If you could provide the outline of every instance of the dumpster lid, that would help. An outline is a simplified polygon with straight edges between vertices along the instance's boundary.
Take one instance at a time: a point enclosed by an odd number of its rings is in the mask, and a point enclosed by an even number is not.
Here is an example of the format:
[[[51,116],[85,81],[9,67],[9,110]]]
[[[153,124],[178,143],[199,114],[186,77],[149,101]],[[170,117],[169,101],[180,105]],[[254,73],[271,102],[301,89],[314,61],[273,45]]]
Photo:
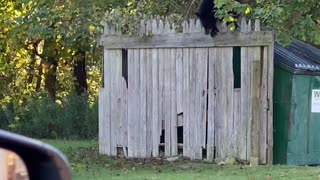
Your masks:
[[[287,47],[283,47],[280,45],[276,43],[275,46],[275,52],[274,54],[275,64],[280,66],[290,71],[295,74],[320,74],[320,49],[317,48],[303,42],[297,40],[293,40]]]

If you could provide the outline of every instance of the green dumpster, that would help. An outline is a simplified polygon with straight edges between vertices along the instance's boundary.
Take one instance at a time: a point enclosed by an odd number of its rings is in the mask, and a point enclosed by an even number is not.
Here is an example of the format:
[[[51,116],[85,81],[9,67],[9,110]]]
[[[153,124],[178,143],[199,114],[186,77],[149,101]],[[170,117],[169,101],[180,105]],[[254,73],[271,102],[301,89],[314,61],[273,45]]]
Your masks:
[[[274,164],[303,165],[311,165],[320,164],[320,50],[307,44],[295,40],[287,47],[282,47],[276,44],[275,49],[274,94],[273,98],[274,102],[274,139],[273,152]]]

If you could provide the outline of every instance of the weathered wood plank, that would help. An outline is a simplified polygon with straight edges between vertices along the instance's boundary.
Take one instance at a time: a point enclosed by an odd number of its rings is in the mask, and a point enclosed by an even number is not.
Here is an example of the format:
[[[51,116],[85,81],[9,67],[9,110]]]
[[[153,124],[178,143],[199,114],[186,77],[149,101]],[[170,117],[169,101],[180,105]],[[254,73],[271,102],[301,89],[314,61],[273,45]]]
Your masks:
[[[259,141],[260,145],[259,152],[259,163],[262,164],[266,164],[267,162],[267,126],[268,128],[267,121],[268,123],[267,116],[267,111],[268,107],[267,103],[268,93],[267,95],[268,77],[268,48],[266,47],[261,47],[261,53],[262,57],[261,62],[261,68],[262,72],[261,77],[260,98],[260,127],[259,134],[260,136]]]
[[[259,47],[254,47],[256,48],[252,48],[253,53],[253,57],[251,71],[252,71],[251,76],[251,81],[252,87],[251,85],[252,111],[252,116],[251,137],[251,147],[250,164],[253,165],[258,165],[259,163],[259,149],[260,143],[259,145],[260,120],[261,120],[260,116],[260,112],[261,108],[260,105],[260,101],[261,95],[260,97],[261,79],[261,48]],[[254,29],[256,31],[260,31],[260,21],[256,19]]]
[[[159,53],[158,49],[153,49],[152,52],[152,118],[153,122],[152,126],[153,140],[153,145],[152,149],[153,149],[152,153],[153,157],[158,157],[159,155],[160,134],[159,122],[160,120],[160,109],[159,96],[160,98],[159,91],[159,56],[158,52]]]
[[[190,157],[190,133],[189,129],[190,121],[190,107],[189,109],[190,103],[190,90],[189,83],[190,75],[189,71],[190,65],[189,67],[190,62],[190,58],[189,54],[190,50],[191,49],[185,48],[183,50],[183,98],[184,96],[183,101],[183,156],[188,157]]]
[[[171,149],[171,156],[175,156],[178,155],[177,128],[177,91],[176,68],[176,49],[171,49],[170,52],[170,83],[171,109],[170,126],[172,127],[170,128],[171,134],[170,132],[171,138],[171,145],[170,143]]]
[[[151,36],[135,37],[128,35],[104,35],[101,40],[104,47],[108,49],[135,48],[173,48],[212,47],[238,46],[263,46],[272,44],[272,32],[252,32],[248,33],[242,32],[222,32],[213,38],[208,38],[208,36],[202,33],[182,33],[160,34]]]
[[[268,146],[267,159],[267,163],[270,165],[272,165],[273,161],[273,87],[274,69],[274,45],[272,45],[268,47],[268,131]]]
[[[249,158],[248,154],[250,153],[250,139],[251,139],[250,135],[247,134],[251,132],[251,109],[250,102],[251,80],[250,69],[251,71],[249,52],[249,48],[245,47],[241,47],[241,131],[240,138],[241,136],[240,155],[240,159],[243,160],[248,160]],[[241,26],[241,31],[251,33],[253,32],[248,32],[249,30],[248,24],[247,24],[245,19],[242,19]]]
[[[225,123],[227,116],[225,109],[226,107],[226,99],[225,85],[226,87],[224,80],[225,63],[223,58],[223,54],[224,54],[223,48],[217,48],[216,53],[216,63],[214,75],[215,77],[216,99],[216,103],[217,105],[215,109],[215,132],[216,154],[216,158],[219,160],[224,159],[227,153],[226,148],[227,139],[226,138],[227,132],[225,128]]]
[[[115,101],[116,101],[114,105],[116,106],[112,109],[116,109],[115,118],[113,121],[115,121],[115,128],[117,132],[115,133],[116,137],[116,147],[121,147],[123,143],[122,140],[123,139],[122,136],[122,116],[123,110],[118,108],[122,107],[122,94],[121,96],[122,88],[122,50],[115,50],[114,53],[114,59],[115,63],[114,67],[111,67],[115,69],[114,80],[114,96],[116,97]]]
[[[107,91],[105,88],[101,88],[99,91],[99,153],[104,154],[110,155],[110,131],[107,130],[111,128],[108,128],[110,124],[108,124],[110,121],[109,122],[110,116],[108,116],[108,115],[110,111],[109,106],[107,106],[108,102],[108,98],[109,96]]]
[[[234,139],[235,141],[233,149],[234,149],[234,158],[239,159],[241,152],[240,153],[239,148],[241,145],[241,136],[240,138],[241,131],[240,126],[241,128],[241,113],[240,108],[241,110],[240,103],[240,99],[241,93],[240,89],[234,89],[233,107],[233,114],[234,124]]]
[[[152,67],[152,156],[155,157],[159,157],[159,153],[160,135],[161,132],[159,127],[160,125],[160,110],[160,105],[159,100],[160,96],[159,91],[160,93],[159,84],[159,49],[152,49],[152,61],[151,59]],[[159,29],[156,19],[153,19],[152,24],[152,33],[154,34],[158,34],[160,30]]]
[[[118,118],[117,103],[117,76],[118,64],[116,52],[118,50],[109,50],[111,63],[111,85],[110,89],[111,99],[111,116],[110,120],[111,128],[111,152],[111,156],[116,156],[117,154],[117,131],[118,131],[117,127],[118,121],[117,116]]]
[[[189,77],[189,116],[190,120],[189,121],[189,129],[190,133],[189,138],[189,149],[190,147],[189,154],[190,152],[189,156],[192,160],[196,158],[196,135],[197,131],[196,120],[196,81],[197,81],[196,76],[196,65],[197,65],[195,48],[191,48],[190,50],[189,69],[190,76]]]
[[[233,63],[233,48],[224,48],[223,60],[225,64],[224,71],[225,86],[226,98],[226,105],[225,109],[227,117],[226,118],[226,123],[225,121],[226,126],[225,130],[227,131],[227,138],[226,136],[227,142],[227,157],[232,157],[233,159],[234,155],[233,151],[235,142],[234,139],[234,126],[233,109],[234,102],[233,104],[234,88],[234,84]]]
[[[261,56],[260,47],[256,47],[258,48],[252,48],[253,57],[251,73],[251,84],[252,84],[251,88],[252,108],[252,116],[251,137],[251,149],[250,164],[253,165],[258,165],[259,161],[259,138],[260,130],[259,132],[260,122],[260,90],[261,84],[260,86],[261,74],[261,66],[260,62]]]
[[[249,114],[248,109],[250,108],[249,105],[249,84],[250,80],[248,63],[248,48],[242,47],[241,50],[241,100],[240,98],[241,104],[240,106],[241,110],[241,126],[239,132],[240,130],[240,144],[239,149],[240,157],[238,157],[242,160],[247,160],[247,129],[249,118]]]
[[[173,59],[171,59],[171,50],[169,49],[164,49],[164,54],[165,60],[164,58],[165,63],[164,92],[164,105],[165,112],[164,110],[165,130],[165,156],[171,156],[171,109],[172,111],[171,104],[171,79],[171,61],[173,61]],[[164,33],[169,33],[170,31],[170,25],[167,19],[166,18],[164,25]]]
[[[163,48],[159,49],[159,130],[161,135],[164,125],[164,121],[165,117],[164,116],[165,112],[164,95],[164,82],[165,68],[164,63],[166,58],[165,53],[165,49],[161,49]],[[163,34],[165,31],[164,23],[163,20],[160,20],[159,23],[157,34]]]
[[[209,57],[208,64],[209,62],[208,88],[208,120],[207,147],[207,160],[209,161],[213,161],[215,156],[214,152],[215,146],[215,101],[216,103],[215,94],[215,65],[217,60],[216,59],[216,49],[214,48],[210,48],[209,51]]]
[[[196,139],[196,159],[202,159],[202,149],[206,147],[206,127],[207,99],[207,86],[208,56],[208,49],[206,48],[197,48],[196,51],[196,59],[197,63],[195,67],[193,68],[196,68],[196,101],[196,122],[195,126],[197,126]],[[196,30],[201,31],[198,26]]]
[[[134,121],[135,119],[134,114],[135,112],[133,111],[135,95],[135,91],[134,85],[135,87],[134,80],[134,52],[132,49],[128,49],[128,103],[128,129],[127,127],[128,135],[128,157],[133,157],[134,155],[134,127],[135,123]]]
[[[121,108],[122,114],[122,134],[123,132],[122,139],[122,145],[125,149],[126,150],[128,146],[128,92],[126,80],[123,77],[122,79],[122,92],[121,90],[122,104]],[[124,153],[127,155],[127,152]]]
[[[105,60],[104,69],[104,74],[105,80],[104,84],[106,96],[106,103],[105,112],[106,110],[105,119],[105,128],[104,126],[105,131],[104,136],[103,134],[105,141],[104,140],[105,146],[105,152],[107,155],[111,155],[111,69],[112,64],[110,50],[106,50],[105,48],[104,53],[104,62]]]
[[[147,116],[146,120],[147,120],[146,124],[147,132],[147,146],[146,157],[151,157],[152,151],[152,143],[153,135],[152,137],[153,130],[152,132],[153,126],[153,118],[152,114],[153,110],[153,102],[152,104],[153,98],[153,89],[152,65],[153,61],[152,60],[152,56],[153,50],[151,49],[147,49],[146,52],[147,58],[146,56],[147,65],[146,70],[147,68],[146,77],[147,77],[146,82],[146,90],[147,95],[146,99],[147,103],[146,107],[147,109]],[[147,29],[148,31],[148,26],[149,22],[147,25]]]
[[[139,156],[138,151],[140,147],[140,141],[139,137],[140,129],[140,94],[140,55],[139,50],[135,50],[129,49],[128,52],[128,125],[129,123],[128,130],[128,137],[129,135],[128,144],[128,156],[131,157],[137,157]]]
[[[162,132],[164,120],[165,119],[164,114],[165,114],[164,93],[164,85],[165,81],[164,77],[165,73],[165,58],[166,58],[165,54],[165,50],[163,49],[158,49],[159,53],[159,127],[158,125],[160,133]]]
[[[229,156],[229,145],[232,141],[233,121],[233,115],[232,111],[233,107],[233,80],[232,59],[232,55],[233,51],[232,48],[218,48],[216,58],[217,56],[216,63],[215,75],[216,91],[216,101],[217,105],[215,109],[216,110],[215,114],[216,116],[215,123],[216,131],[215,129],[217,140],[216,138],[217,154],[217,159],[224,159]]]
[[[164,52],[165,56],[164,63],[164,105],[164,113],[165,133],[165,156],[171,156],[171,146],[170,148],[171,142],[171,127],[170,129],[171,121],[171,99],[170,86],[171,82],[170,75],[170,64],[171,62],[170,49],[165,49]]]
[[[176,51],[176,55],[175,59],[176,63],[176,79],[177,99],[177,114],[179,114],[183,112],[183,77],[183,53],[181,48],[178,48]]]
[[[138,150],[140,153],[140,157],[146,157],[147,139],[147,86],[146,88],[147,82],[146,84],[147,78],[147,61],[146,50],[144,49],[140,49],[140,104],[140,130],[138,133],[139,133],[140,141],[140,147],[139,145]]]
[[[252,95],[252,65],[254,53],[254,50],[251,48],[247,48],[247,52],[248,52],[247,56],[248,64],[247,63],[248,69],[248,81],[249,79],[248,86],[248,96],[246,97],[250,98],[248,100],[248,108],[247,131],[247,147],[246,145],[247,151],[247,160],[250,160],[251,154],[251,146],[252,142],[251,138],[252,132],[252,99],[251,101]]]

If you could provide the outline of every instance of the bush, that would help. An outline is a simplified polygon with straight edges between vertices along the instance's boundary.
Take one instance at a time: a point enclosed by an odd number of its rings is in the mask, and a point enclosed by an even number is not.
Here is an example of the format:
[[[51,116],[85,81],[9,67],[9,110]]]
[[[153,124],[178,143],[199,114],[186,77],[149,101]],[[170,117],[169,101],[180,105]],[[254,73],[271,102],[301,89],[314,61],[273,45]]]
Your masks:
[[[0,111],[0,117],[1,123],[0,128],[12,131],[21,134],[35,138],[44,138],[83,139],[93,139],[97,138],[98,132],[98,112],[97,97],[93,102],[89,103],[86,95],[80,96],[74,95],[70,95],[54,102],[45,94],[41,94],[28,99],[22,104],[11,102],[12,110],[9,108],[2,108]]]

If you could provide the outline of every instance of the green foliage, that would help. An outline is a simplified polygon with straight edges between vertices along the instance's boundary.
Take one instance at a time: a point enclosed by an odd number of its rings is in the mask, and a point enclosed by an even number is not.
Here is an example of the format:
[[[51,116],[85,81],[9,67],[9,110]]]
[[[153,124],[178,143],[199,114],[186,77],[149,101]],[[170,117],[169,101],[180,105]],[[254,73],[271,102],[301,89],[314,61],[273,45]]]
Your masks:
[[[49,98],[47,94],[42,94],[28,98],[22,105],[16,102],[12,102],[7,105],[7,107],[0,110],[1,128],[32,137],[39,138],[58,138],[81,139],[92,139],[97,138],[98,128],[98,113],[97,98],[91,103],[88,102],[88,96],[86,95],[81,96],[71,95],[65,97],[61,100],[54,102]]]

